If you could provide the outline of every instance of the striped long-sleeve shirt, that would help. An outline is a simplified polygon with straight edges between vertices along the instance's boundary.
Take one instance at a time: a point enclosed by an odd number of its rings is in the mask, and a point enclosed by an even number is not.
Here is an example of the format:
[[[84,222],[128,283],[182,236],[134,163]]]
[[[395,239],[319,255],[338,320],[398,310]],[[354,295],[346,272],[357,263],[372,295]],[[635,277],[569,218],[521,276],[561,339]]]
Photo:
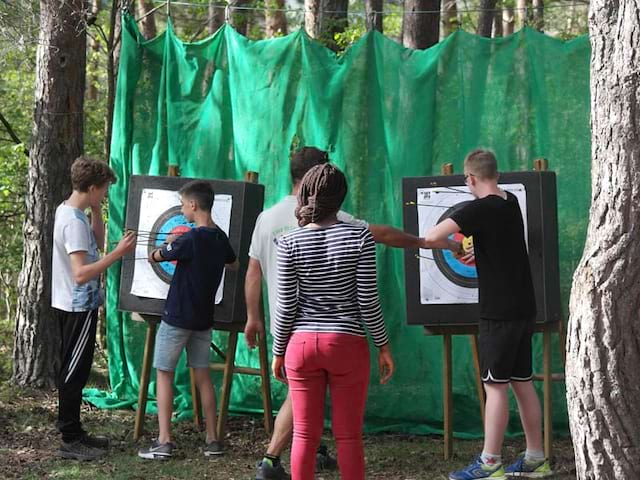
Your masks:
[[[273,355],[284,355],[290,335],[294,332],[328,332],[366,336],[365,325],[378,348],[387,343],[388,339],[379,302],[376,279],[375,243],[369,229],[339,222],[326,228],[299,228],[281,237],[278,242],[278,285],[276,315],[272,330],[274,336]]]

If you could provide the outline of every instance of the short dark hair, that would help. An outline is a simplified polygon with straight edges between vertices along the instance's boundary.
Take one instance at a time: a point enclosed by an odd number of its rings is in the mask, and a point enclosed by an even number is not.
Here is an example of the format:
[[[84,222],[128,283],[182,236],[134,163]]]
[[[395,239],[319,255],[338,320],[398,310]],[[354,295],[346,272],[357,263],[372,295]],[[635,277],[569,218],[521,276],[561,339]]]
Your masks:
[[[195,201],[199,209],[206,211],[211,211],[215,196],[213,188],[210,182],[203,180],[195,180],[186,184],[179,190],[179,194],[184,198]]]
[[[79,156],[73,163],[71,167],[71,181],[73,189],[80,192],[87,192],[91,186],[102,187],[108,183],[113,183],[117,180],[114,171],[103,161],[84,156]]]
[[[308,171],[315,166],[325,164],[329,162],[329,157],[327,152],[314,147],[304,147],[294,153],[290,162],[290,170],[293,183],[300,182]]]
[[[498,178],[497,160],[493,152],[489,150],[481,149],[476,149],[468,154],[463,162],[471,171],[477,177],[484,180],[493,180]]]

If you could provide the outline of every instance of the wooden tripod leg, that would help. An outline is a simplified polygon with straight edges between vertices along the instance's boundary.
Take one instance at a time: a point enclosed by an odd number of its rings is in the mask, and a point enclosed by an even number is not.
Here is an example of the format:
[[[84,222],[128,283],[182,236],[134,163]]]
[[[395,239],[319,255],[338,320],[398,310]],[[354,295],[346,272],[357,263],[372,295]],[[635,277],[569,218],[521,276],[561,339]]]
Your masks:
[[[470,335],[470,339],[474,366],[476,377],[476,385],[479,402],[481,418],[484,426],[485,408],[486,398],[481,376],[482,375],[479,356],[478,335],[474,334],[475,335]]]
[[[200,429],[203,423],[202,420],[202,404],[201,400],[197,386],[195,376],[195,372],[193,368],[189,368],[190,375],[191,389],[192,403],[194,418],[194,422],[197,428]]]
[[[273,423],[272,404],[270,384],[270,371],[267,352],[266,334],[259,334],[258,343],[260,362],[261,388],[262,390],[264,417],[264,425],[267,435],[271,436],[273,429]]]
[[[155,346],[156,332],[158,321],[154,319],[146,320],[147,326],[147,330],[145,340],[142,369],[139,386],[138,407],[136,413],[133,438],[135,442],[141,437],[144,425],[144,421],[146,410],[146,406],[148,395],[148,390],[150,379],[150,374],[154,351]]]
[[[443,395],[444,417],[444,460],[451,460],[453,448],[453,427],[452,422],[453,418],[452,413],[453,408],[452,401],[452,339],[451,334],[443,334]]]
[[[552,440],[553,436],[552,417],[552,378],[551,365],[552,361],[551,354],[551,331],[546,324],[543,333],[543,373],[544,383],[543,387],[544,409],[544,444],[545,456],[550,460],[552,453]]]
[[[231,389],[235,365],[235,359],[238,336],[238,332],[232,331],[229,333],[228,346],[225,363],[221,393],[217,429],[218,439],[222,441],[224,438],[226,424],[230,399]]]

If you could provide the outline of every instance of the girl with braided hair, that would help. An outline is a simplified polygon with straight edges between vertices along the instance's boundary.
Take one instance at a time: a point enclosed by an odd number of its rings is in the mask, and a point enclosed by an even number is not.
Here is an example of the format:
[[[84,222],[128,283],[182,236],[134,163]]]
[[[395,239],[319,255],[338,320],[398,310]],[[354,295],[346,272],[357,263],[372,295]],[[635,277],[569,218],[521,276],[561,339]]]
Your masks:
[[[301,227],[281,237],[278,243],[278,285],[276,315],[273,325],[273,373],[278,380],[288,383],[293,403],[294,431],[291,458],[292,480],[313,480],[317,450],[323,430],[324,406],[327,387],[331,390],[332,427],[336,440],[340,473],[343,480],[365,480],[362,432],[370,366],[366,328],[379,350],[378,359],[381,383],[386,383],[394,372],[394,365],[377,293],[375,247],[372,234],[367,228],[338,221],[337,214],[347,192],[347,184],[343,173],[333,165],[323,164],[310,169],[302,180],[295,214]]]

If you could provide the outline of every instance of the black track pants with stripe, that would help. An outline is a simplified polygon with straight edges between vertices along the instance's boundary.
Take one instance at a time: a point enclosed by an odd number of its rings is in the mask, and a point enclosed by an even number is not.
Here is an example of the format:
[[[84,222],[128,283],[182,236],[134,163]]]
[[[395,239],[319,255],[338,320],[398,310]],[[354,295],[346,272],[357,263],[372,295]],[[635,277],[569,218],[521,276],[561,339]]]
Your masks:
[[[92,367],[97,325],[98,309],[86,312],[68,312],[55,310],[62,341],[62,363],[58,381],[59,406],[57,427],[62,436],[63,442],[72,442],[84,434],[80,420],[80,413],[82,398],[82,391],[86,384]]]

